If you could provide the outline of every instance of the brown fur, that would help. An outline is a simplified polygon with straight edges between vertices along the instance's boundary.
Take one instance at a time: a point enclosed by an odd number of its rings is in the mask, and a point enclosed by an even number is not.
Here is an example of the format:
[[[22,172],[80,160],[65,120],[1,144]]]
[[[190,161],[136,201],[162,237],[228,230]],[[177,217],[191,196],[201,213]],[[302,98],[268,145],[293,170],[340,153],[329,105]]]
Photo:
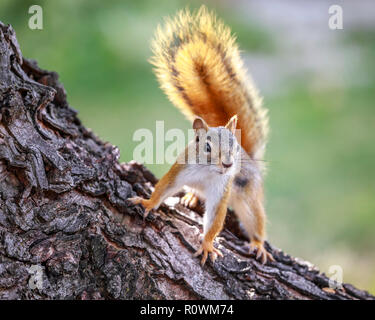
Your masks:
[[[214,239],[222,230],[229,202],[244,225],[251,240],[251,249],[257,250],[257,257],[264,263],[267,259],[274,260],[264,247],[265,229],[265,214],[263,202],[262,174],[261,165],[252,161],[254,157],[258,159],[263,156],[268,130],[268,120],[260,98],[250,78],[246,75],[235,39],[228,28],[203,6],[193,15],[186,11],[180,11],[175,19],[168,19],[164,28],[158,27],[152,46],[154,54],[151,61],[156,67],[155,71],[162,88],[173,103],[191,120],[200,117],[194,121],[193,128],[197,131],[227,125],[226,128],[232,131],[236,128],[241,130],[241,144],[243,148],[240,161],[242,166],[241,172],[230,179],[218,204],[201,246],[195,254],[203,256],[201,261],[203,265],[210,253],[213,261],[217,255],[223,255],[213,245]],[[181,164],[177,162],[157,184],[150,200],[136,198],[130,199],[135,203],[140,203],[146,208],[146,215],[151,209],[159,206],[162,201],[175,190],[178,176],[187,164]],[[195,194],[187,196],[186,200],[189,204],[197,202]],[[186,161],[188,153],[186,152],[180,158]],[[190,148],[197,149],[198,145],[192,144]],[[211,164],[211,152],[207,158]],[[222,165],[222,159],[218,162]]]
[[[206,234],[204,240],[207,242],[213,242],[216,237],[221,231],[223,228],[227,211],[227,207],[230,194],[231,190],[232,180],[230,180],[223,195],[223,197],[221,201],[217,206],[215,218],[211,226],[211,227]]]
[[[174,19],[168,19],[163,29],[159,27],[152,45],[154,55],[151,59],[161,86],[171,101],[191,120],[196,116],[201,116],[211,127],[224,126],[233,115],[238,114],[238,123],[237,128],[241,130],[241,145],[250,156],[262,157],[268,130],[268,120],[260,98],[251,80],[246,75],[235,39],[228,28],[203,6],[198,11],[192,15],[187,11],[180,11]]]
[[[146,211],[145,216],[154,208],[158,207],[163,200],[172,192],[173,194],[173,186],[175,179],[178,175],[179,172],[183,169],[184,165],[175,163],[170,169],[158,182],[155,186],[155,190],[152,194],[150,199],[145,199],[137,198],[134,203],[143,205]]]

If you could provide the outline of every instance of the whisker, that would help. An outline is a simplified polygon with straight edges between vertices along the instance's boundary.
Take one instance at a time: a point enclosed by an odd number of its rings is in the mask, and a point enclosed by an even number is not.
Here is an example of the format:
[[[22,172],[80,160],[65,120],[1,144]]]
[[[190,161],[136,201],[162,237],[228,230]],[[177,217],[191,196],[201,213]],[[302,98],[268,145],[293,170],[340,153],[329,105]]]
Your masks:
[[[247,163],[254,162],[252,161],[265,162],[274,162],[270,160],[260,159],[240,159],[240,162]]]

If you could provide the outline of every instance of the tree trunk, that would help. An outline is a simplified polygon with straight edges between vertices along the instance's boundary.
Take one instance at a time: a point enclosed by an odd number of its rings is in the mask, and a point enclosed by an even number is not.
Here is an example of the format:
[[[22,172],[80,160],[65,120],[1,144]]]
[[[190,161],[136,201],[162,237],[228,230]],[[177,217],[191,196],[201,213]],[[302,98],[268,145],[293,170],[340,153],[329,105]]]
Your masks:
[[[214,263],[209,260],[203,268],[193,254],[198,247],[201,230],[201,214],[188,210],[177,204],[178,197],[172,198],[143,222],[143,208],[131,204],[126,198],[134,195],[149,196],[156,179],[145,167],[134,162],[119,164],[117,148],[100,140],[80,123],[76,112],[67,104],[65,91],[56,73],[42,70],[32,61],[22,57],[13,29],[0,23],[0,292],[0,299],[260,299],[375,299],[370,294],[345,283],[340,289],[329,289],[329,279],[310,264],[291,257],[267,244],[276,261],[262,266],[246,250],[246,238],[234,219],[228,219],[217,243],[225,255]]]

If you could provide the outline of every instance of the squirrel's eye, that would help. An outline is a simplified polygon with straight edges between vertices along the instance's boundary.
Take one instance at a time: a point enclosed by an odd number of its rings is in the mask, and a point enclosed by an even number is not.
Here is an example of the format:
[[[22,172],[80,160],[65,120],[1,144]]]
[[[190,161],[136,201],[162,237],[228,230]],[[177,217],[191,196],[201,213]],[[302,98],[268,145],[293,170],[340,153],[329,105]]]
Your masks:
[[[211,152],[211,148],[209,143],[206,143],[205,147],[205,151],[209,153]]]

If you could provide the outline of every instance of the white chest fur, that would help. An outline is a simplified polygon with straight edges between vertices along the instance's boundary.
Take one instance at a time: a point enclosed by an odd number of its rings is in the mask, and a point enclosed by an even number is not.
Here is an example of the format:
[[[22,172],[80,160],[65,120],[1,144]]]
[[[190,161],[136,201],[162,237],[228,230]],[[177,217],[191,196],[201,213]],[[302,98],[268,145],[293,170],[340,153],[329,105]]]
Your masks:
[[[230,172],[223,174],[219,173],[215,168],[210,169],[208,166],[189,166],[179,175],[178,180],[185,185],[196,190],[202,198],[206,199],[205,204],[204,227],[204,234],[206,234],[214,219],[217,208],[220,202],[222,201],[224,193],[227,187],[228,182],[231,177]]]

